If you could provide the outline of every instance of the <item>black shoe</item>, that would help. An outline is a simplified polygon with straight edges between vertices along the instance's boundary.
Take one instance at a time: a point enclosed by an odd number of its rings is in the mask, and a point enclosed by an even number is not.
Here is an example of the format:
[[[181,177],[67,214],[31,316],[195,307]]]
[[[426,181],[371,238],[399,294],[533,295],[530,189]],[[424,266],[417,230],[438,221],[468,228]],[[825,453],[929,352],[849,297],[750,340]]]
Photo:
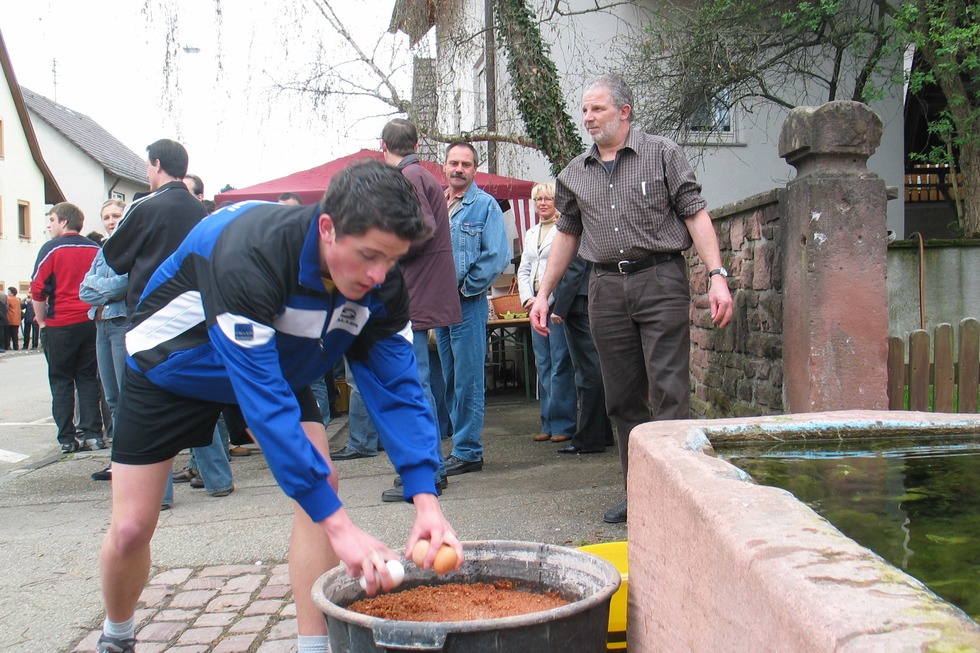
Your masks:
[[[393,487],[397,488],[403,486],[403,482],[400,476],[395,476],[393,483]],[[442,480],[436,483],[438,489],[445,489],[448,485],[448,480],[444,477]]]
[[[603,516],[603,521],[610,524],[623,523],[627,522],[627,501],[624,500],[621,504],[605,512]]]
[[[403,493],[401,489],[402,485],[400,477],[396,477],[395,483],[395,487],[382,491],[382,502],[400,502],[404,500]],[[443,490],[445,490],[448,486],[448,481],[445,477],[441,482],[436,483],[436,495],[441,496]]]
[[[76,440],[71,440],[73,441],[62,443],[61,446],[61,452],[64,454],[69,454],[77,452],[81,450],[81,444]]]
[[[349,460],[372,457],[368,454],[363,453],[349,446],[346,446],[339,451],[330,454],[331,460]]]
[[[447,476],[459,475],[465,473],[482,471],[483,466],[483,458],[476,461],[466,461],[456,457],[451,454],[446,460],[446,472]]]
[[[563,447],[558,448],[556,452],[563,454],[584,454],[603,453],[605,449],[587,449],[574,445],[568,445]]]
[[[111,464],[102,470],[96,472],[91,475],[92,480],[97,481],[111,481]]]
[[[195,476],[194,478],[190,479],[189,484],[191,488],[198,489],[203,489],[205,486],[203,479],[199,476]]]

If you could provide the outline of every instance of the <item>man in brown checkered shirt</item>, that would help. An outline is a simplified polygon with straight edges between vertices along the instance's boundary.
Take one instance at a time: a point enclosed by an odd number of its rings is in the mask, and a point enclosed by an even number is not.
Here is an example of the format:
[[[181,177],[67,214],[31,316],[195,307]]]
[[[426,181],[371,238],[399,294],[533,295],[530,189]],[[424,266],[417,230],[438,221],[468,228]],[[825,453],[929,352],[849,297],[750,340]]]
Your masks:
[[[632,91],[617,75],[602,75],[588,84],[583,97],[583,122],[595,144],[566,167],[557,178],[555,203],[560,215],[545,274],[529,316],[534,329],[545,336],[548,332],[548,298],[576,254],[595,264],[590,282],[590,321],[601,363],[608,415],[617,428],[624,479],[628,476],[628,444],[630,431],[641,422],[689,418],[690,291],[685,260],[681,253],[693,244],[710,273],[708,294],[712,323],[723,328],[732,317],[732,301],[716,235],[693,171],[680,146],[668,139],[631,129]],[[625,501],[603,514],[608,524],[627,521],[627,505]]]

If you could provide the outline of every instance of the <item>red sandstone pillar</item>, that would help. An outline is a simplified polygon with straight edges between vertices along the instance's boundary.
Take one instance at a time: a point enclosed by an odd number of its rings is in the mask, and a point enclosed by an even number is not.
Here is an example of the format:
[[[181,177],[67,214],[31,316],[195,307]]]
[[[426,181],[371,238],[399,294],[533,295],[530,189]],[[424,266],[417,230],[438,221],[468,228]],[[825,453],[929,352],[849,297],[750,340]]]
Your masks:
[[[880,142],[883,126],[880,118],[865,105],[857,102],[833,102],[817,107],[794,108],[782,127],[778,154],[797,169],[797,177],[786,186],[783,235],[784,323],[784,392],[786,409],[793,413],[853,409],[887,409],[886,370],[888,323],[886,276],[886,190],[884,181],[867,169],[866,162]]]

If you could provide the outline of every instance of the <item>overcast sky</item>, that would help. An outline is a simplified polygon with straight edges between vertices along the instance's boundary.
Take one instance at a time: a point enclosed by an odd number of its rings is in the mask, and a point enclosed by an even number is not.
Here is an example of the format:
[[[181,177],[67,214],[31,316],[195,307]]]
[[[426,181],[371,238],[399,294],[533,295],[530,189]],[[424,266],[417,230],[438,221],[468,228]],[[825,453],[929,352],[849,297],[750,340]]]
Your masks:
[[[386,109],[377,104],[330,103],[317,116],[310,101],[293,94],[276,95],[275,83],[286,83],[309,71],[319,41],[326,42],[332,56],[348,58],[311,1],[295,0],[221,0],[221,17],[216,16],[213,0],[97,0],[10,0],[0,14],[0,26],[19,84],[92,118],[142,158],[147,144],[164,137],[181,140],[190,152],[190,170],[204,178],[208,198],[226,184],[242,187],[302,170],[365,147],[377,149]],[[353,35],[370,50],[389,23],[393,0],[334,1]],[[200,51],[192,54],[178,48],[176,65],[170,68],[172,92],[168,94],[165,75],[166,39],[172,15],[176,15],[176,43]],[[166,97],[173,98],[173,109],[167,112]]]

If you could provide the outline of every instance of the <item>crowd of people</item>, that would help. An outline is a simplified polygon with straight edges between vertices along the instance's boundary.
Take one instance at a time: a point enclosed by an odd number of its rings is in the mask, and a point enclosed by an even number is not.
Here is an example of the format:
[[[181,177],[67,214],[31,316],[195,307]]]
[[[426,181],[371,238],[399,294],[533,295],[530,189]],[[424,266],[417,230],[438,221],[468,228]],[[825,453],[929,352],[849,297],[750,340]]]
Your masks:
[[[215,208],[205,200],[203,180],[187,173],[188,154],[181,144],[163,138],[146,148],[150,192],[128,204],[110,199],[101,208],[105,242],[81,236],[82,211],[68,201],[54,206],[48,214],[50,238],[39,253],[26,303],[9,287],[2,308],[4,348],[17,348],[20,328],[27,348],[30,325],[37,325],[47,363],[57,437],[63,453],[111,446],[111,464],[92,478],[111,482],[112,514],[99,559],[106,616],[98,653],[132,653],[135,649],[135,608],[150,569],[150,545],[160,511],[173,505],[173,482],[188,482],[219,498],[235,491],[228,455],[260,446],[275,479],[295,504],[289,558],[301,653],[329,651],[326,622],[310,598],[312,583],[341,561],[354,578],[363,574],[368,594],[394,587],[386,562],[398,555],[355,525],[339,500],[335,462],[387,453],[397,474],[382,500],[411,502],[417,512],[404,549],[430,539],[427,568],[443,542],[464,556],[459,540],[438,504],[450,477],[484,470],[485,372],[489,289],[512,259],[500,203],[474,183],[480,162],[471,142],[450,142],[444,153],[446,188],[419,163],[417,128],[407,120],[395,119],[380,134],[385,161],[356,164],[336,175],[317,206],[287,192],[276,202],[247,202]],[[619,76],[605,74],[589,83],[582,98],[583,123],[595,143],[551,181],[536,184],[531,194],[539,221],[525,234],[517,275],[520,301],[529,312],[542,420],[534,441],[561,443],[558,454],[597,454],[618,443],[625,484],[630,430],[644,421],[688,418],[689,286],[682,252],[693,245],[709,269],[710,319],[721,328],[731,319],[731,297],[715,234],[693,171],[677,143],[632,129],[632,92]],[[344,367],[351,387],[348,442],[329,442],[326,432],[335,375]],[[625,500],[602,515],[609,524],[628,520]],[[185,448],[192,451],[191,464],[174,473],[174,457]]]
[[[39,326],[34,318],[34,306],[29,300],[21,299],[17,287],[9,286],[4,293],[0,293],[0,336],[0,352],[23,349],[38,350],[39,346]]]

